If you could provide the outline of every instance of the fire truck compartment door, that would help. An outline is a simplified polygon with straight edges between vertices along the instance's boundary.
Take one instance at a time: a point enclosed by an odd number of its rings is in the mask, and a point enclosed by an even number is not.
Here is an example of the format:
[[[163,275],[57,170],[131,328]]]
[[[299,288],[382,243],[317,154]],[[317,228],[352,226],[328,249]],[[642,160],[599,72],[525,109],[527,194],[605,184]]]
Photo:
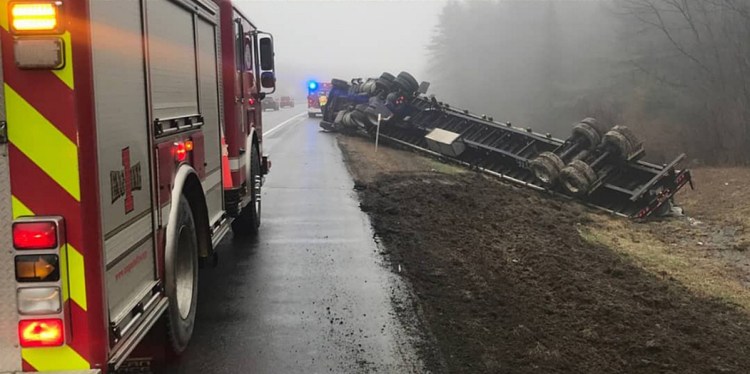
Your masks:
[[[106,267],[106,294],[111,321],[117,324],[127,317],[129,313],[158,278],[155,265],[154,218],[152,196],[150,137],[142,31],[142,15],[139,1],[91,1],[91,32],[99,169],[100,198]]]

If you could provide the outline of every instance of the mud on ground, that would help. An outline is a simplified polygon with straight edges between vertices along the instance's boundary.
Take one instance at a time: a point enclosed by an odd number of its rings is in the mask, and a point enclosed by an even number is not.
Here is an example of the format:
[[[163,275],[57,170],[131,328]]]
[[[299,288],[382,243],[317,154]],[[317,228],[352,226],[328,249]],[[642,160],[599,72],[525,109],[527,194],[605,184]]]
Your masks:
[[[725,279],[729,284],[737,280],[725,268],[725,260],[690,252],[668,252],[675,247],[656,239],[674,223],[652,226],[607,218],[573,203],[562,202],[471,173],[458,173],[450,167],[441,171],[433,160],[405,161],[416,157],[408,152],[374,153],[368,140],[343,137],[339,141],[361,190],[362,209],[368,212],[391,265],[397,267],[412,286],[429,335],[435,338],[434,350],[443,358],[446,368],[434,359],[432,370],[459,373],[746,373],[750,365],[750,316],[744,306],[714,292],[726,284],[700,288],[701,267],[688,271],[690,255],[706,260],[710,269],[719,269],[719,274],[704,273],[703,280]],[[397,166],[403,162],[423,163],[405,172]],[[740,287],[732,292],[748,293]],[[664,267],[661,260],[673,261]]]

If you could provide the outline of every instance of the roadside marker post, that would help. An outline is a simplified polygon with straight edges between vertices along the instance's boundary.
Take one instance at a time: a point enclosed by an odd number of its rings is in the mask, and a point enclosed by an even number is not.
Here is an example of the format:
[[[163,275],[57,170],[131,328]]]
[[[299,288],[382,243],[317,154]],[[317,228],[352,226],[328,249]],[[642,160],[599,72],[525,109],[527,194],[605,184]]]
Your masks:
[[[382,114],[378,114],[378,118],[376,134],[375,145],[375,151],[377,154],[378,150],[379,138],[379,133],[382,116]]]

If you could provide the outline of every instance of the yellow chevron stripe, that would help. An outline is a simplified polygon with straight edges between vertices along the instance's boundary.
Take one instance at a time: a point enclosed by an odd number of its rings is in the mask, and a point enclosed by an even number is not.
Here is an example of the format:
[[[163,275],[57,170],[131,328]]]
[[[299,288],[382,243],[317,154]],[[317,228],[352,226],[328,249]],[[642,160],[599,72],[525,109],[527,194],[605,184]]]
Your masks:
[[[60,347],[40,348],[22,348],[22,358],[37,370],[44,371],[82,370],[90,369],[90,364],[73,349],[69,346],[65,345]]]
[[[69,88],[74,89],[73,61],[72,54],[72,45],[70,32],[66,31],[62,37],[64,41],[65,65],[63,69],[57,70],[52,71],[58,78],[66,84]]]
[[[11,142],[15,146],[72,196],[76,201],[80,201],[80,192],[78,162],[78,147],[53,125],[6,83],[5,88],[6,110],[8,125],[8,136]]]
[[[75,248],[69,244],[67,246],[67,260],[69,275],[68,281],[69,281],[70,298],[85,311],[87,311],[86,282],[85,279],[85,264],[83,255]]]
[[[1,27],[7,31],[9,30],[8,21],[8,16],[7,12],[8,6],[8,0],[0,0],[0,9],[3,11],[0,11],[0,27]]]
[[[14,196],[12,196],[12,206],[13,220],[23,216],[34,216],[33,212],[18,199]]]

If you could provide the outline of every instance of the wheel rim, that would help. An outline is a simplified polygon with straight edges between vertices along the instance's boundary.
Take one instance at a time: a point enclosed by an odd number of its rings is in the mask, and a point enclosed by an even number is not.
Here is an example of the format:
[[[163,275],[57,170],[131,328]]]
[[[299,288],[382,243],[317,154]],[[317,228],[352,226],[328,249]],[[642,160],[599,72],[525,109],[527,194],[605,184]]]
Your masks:
[[[180,229],[175,266],[175,274],[176,272],[175,282],[177,306],[180,316],[183,320],[187,319],[189,315],[194,295],[194,274],[195,268],[193,252],[195,250],[193,240],[193,236],[191,230],[184,226]]]
[[[578,194],[581,190],[578,186],[574,185],[571,181],[566,179],[564,182],[565,187],[567,191],[568,191],[572,194]]]
[[[262,178],[261,176],[256,174],[254,180],[254,208],[256,213],[256,217],[260,216],[261,202],[261,184]]]
[[[552,181],[552,177],[550,172],[543,167],[536,167],[534,171],[535,173],[536,178],[540,180],[543,184],[548,184]]]

